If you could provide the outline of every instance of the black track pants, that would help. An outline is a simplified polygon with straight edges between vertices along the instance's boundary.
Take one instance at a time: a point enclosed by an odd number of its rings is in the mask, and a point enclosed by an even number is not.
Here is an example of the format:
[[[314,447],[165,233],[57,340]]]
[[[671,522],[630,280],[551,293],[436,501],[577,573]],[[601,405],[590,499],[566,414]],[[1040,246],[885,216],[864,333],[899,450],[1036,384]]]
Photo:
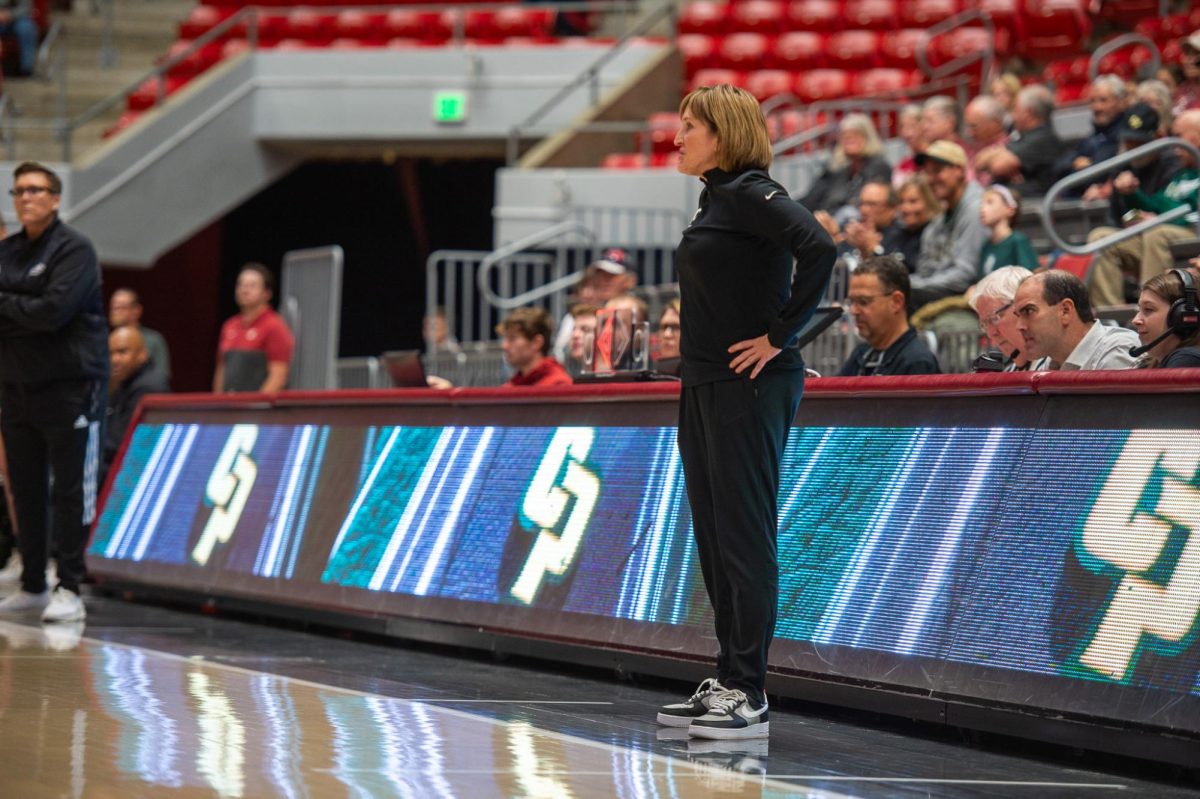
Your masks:
[[[57,570],[60,585],[77,593],[85,573],[84,554],[90,525],[95,515],[96,485],[105,397],[103,384],[90,380],[68,380],[37,384],[5,384],[0,398],[0,427],[6,447],[10,482],[16,510],[19,546],[23,563],[22,589],[35,594],[46,590],[45,573],[50,534],[47,524],[47,507],[49,503],[53,519],[53,540],[58,559]]]
[[[742,378],[683,388],[681,395],[678,438],[701,569],[715,616],[716,634],[720,649],[716,675],[725,687],[741,689],[758,702],[763,700],[769,647],[773,636],[778,598],[777,527],[777,503],[781,458],[802,393],[804,374],[800,369],[761,374],[755,381]]]

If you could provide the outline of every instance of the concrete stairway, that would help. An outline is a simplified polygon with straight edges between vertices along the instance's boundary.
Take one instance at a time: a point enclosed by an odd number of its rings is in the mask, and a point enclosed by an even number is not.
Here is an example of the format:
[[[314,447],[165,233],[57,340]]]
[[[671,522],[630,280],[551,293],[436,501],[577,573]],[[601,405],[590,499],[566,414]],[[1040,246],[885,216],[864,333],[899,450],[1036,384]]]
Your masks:
[[[5,78],[4,89],[15,111],[15,119],[25,123],[36,121],[53,122],[64,105],[67,118],[74,118],[95,104],[126,88],[150,68],[176,38],[177,24],[195,4],[192,0],[114,0],[113,39],[116,60],[110,67],[102,64],[103,19],[88,0],[77,0],[71,12],[58,12],[53,18],[64,22],[63,36],[57,46],[64,49],[67,65],[64,97],[62,81],[42,77],[21,79]],[[63,146],[48,123],[45,128],[15,130],[11,151],[0,149],[0,157],[10,160],[41,160],[55,162],[63,160]],[[100,145],[102,132],[114,123],[125,108],[121,101],[96,119],[75,130],[71,161],[85,160],[89,151]]]

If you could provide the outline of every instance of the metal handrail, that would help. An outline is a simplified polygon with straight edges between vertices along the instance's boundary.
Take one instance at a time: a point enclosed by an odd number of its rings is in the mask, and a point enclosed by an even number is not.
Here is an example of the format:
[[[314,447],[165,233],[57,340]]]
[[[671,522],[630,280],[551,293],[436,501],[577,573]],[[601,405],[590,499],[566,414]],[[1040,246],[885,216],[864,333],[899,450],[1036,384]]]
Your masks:
[[[954,73],[977,62],[983,62],[981,77],[983,85],[987,86],[995,67],[995,27],[990,15],[986,11],[972,9],[960,13],[933,25],[926,29],[926,36],[917,48],[916,55],[918,65],[922,71],[931,78],[940,78]],[[928,60],[928,46],[938,36],[978,20],[988,34],[989,45],[981,51],[961,56],[935,68],[931,67]]]
[[[1064,190],[1073,186],[1091,182],[1110,173],[1113,168],[1139,159],[1147,155],[1170,148],[1179,148],[1189,153],[1196,163],[1200,165],[1200,149],[1183,139],[1172,137],[1153,141],[1067,176],[1054,184],[1045,195],[1040,210],[1041,221],[1054,245],[1065,252],[1076,255],[1087,255],[1138,235],[1161,224],[1168,223],[1194,213],[1193,209],[1185,204],[1094,241],[1078,245],[1072,244],[1060,236],[1055,228],[1052,210],[1055,201]],[[1197,234],[1200,238],[1200,218],[1197,222]]]
[[[669,20],[673,30],[678,12],[674,3],[666,3],[648,14],[632,29],[624,33],[612,47],[520,122],[510,128],[506,149],[506,165],[511,166],[518,160],[521,134],[536,124],[582,86],[587,85],[591,93],[590,102],[593,107],[599,103],[599,72],[622,51],[631,39],[645,35],[655,26],[664,20]]]
[[[490,288],[489,279],[492,269],[506,259],[528,249],[544,244],[569,233],[580,233],[590,242],[595,242],[596,236],[587,226],[575,221],[567,220],[499,248],[482,259],[477,276],[477,285],[482,296],[495,307],[501,310],[509,310],[523,306],[563,289],[573,286],[583,278],[584,272],[575,272],[553,280],[541,286],[508,298],[501,297]]]
[[[1152,72],[1156,73],[1162,64],[1161,53],[1155,42],[1151,39],[1143,35],[1135,33],[1127,33],[1118,36],[1111,40],[1099,46],[1092,54],[1089,59],[1088,68],[1089,80],[1094,81],[1100,74],[1100,61],[1112,53],[1131,46],[1144,46],[1150,51],[1152,58]]]
[[[294,6],[244,6],[192,41],[190,47],[160,62],[109,96],[95,103],[73,118],[68,118],[65,111],[66,69],[61,70],[60,90],[63,94],[59,115],[49,119],[8,119],[0,112],[0,128],[12,131],[24,129],[53,129],[59,132],[63,143],[63,161],[70,162],[74,134],[80,128],[126,100],[128,96],[148,81],[158,80],[158,91],[153,108],[166,100],[166,75],[179,64],[195,55],[203,48],[221,39],[235,27],[244,24],[246,29],[246,41],[251,51],[259,49],[258,23],[260,16],[282,15],[291,10],[311,7],[298,4]],[[334,14],[348,10],[365,10],[375,13],[386,13],[392,10],[421,11],[452,11],[456,12],[451,44],[462,45],[464,41],[464,13],[475,10],[494,11],[502,7],[493,2],[457,3],[448,2],[401,5],[355,5],[321,6],[321,13]],[[542,5],[545,9],[563,11],[621,12],[622,16],[631,8],[636,8],[636,0],[575,0]],[[16,142],[9,142],[11,152]]]

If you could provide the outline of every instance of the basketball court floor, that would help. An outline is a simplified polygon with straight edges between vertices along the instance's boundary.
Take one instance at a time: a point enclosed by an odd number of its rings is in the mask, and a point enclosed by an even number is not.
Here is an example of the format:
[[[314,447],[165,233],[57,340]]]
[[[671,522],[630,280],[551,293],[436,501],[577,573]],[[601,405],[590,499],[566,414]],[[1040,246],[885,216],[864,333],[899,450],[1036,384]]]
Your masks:
[[[654,708],[687,692],[689,687],[658,681],[639,684],[601,672],[541,662],[504,662],[485,654],[377,640],[364,641],[93,596],[86,625],[43,626],[34,619],[0,620],[0,798],[23,799],[58,797],[507,797],[658,799],[682,797],[919,797],[1200,796],[1168,768],[1120,766],[1106,774],[1104,758],[1070,759],[1059,750],[1044,758],[1028,743],[1016,755],[994,739],[987,746],[969,745],[962,736],[883,719],[839,718],[830,710],[797,705],[772,708],[770,741],[720,742],[689,740],[685,731],[657,727]]]

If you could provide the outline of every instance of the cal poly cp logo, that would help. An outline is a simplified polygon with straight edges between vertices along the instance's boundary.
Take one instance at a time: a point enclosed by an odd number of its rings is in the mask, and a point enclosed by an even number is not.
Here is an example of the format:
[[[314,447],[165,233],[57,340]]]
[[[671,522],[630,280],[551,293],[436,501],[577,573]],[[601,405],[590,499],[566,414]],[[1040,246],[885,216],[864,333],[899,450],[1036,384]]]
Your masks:
[[[1164,431],[1136,431],[1131,434],[1104,485],[1077,541],[1076,554],[1089,571],[1114,575],[1119,581],[1087,645],[1078,656],[1079,664],[1095,674],[1116,681],[1128,681],[1141,656],[1148,651],[1169,656],[1184,651],[1195,636],[1200,615],[1200,489],[1196,486],[1200,463],[1200,436]]]

